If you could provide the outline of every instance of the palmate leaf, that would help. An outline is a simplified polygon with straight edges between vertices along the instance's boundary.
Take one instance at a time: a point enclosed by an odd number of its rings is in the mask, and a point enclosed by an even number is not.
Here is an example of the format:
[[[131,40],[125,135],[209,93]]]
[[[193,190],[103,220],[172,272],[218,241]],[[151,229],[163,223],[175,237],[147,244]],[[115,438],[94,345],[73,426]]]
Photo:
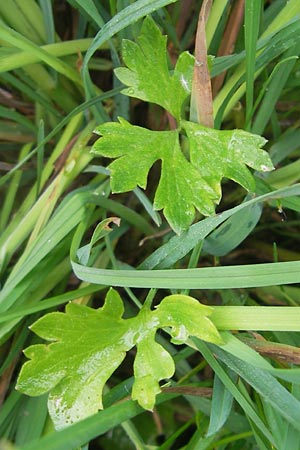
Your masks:
[[[187,52],[183,52],[179,57],[173,73],[171,75],[168,65],[167,51],[166,50],[167,37],[162,35],[159,29],[151,17],[147,17],[144,21],[142,26],[140,35],[137,39],[137,43],[127,40],[123,40],[122,49],[122,56],[127,68],[123,67],[115,69],[115,74],[123,84],[129,87],[121,92],[127,95],[160,105],[172,114],[176,119],[180,119],[182,105],[184,101],[190,94],[191,85],[193,73],[194,57]]]
[[[164,215],[175,232],[180,233],[190,225],[194,217],[195,208],[205,215],[210,215],[214,213],[214,202],[217,198],[216,194],[193,165],[184,157],[179,144],[179,134],[178,130],[158,132],[135,126],[120,118],[120,123],[105,123],[97,128],[96,132],[104,137],[95,142],[92,152],[111,158],[118,158],[109,165],[112,191],[116,193],[129,191],[138,186],[146,188],[148,172],[154,163],[158,160],[162,160],[161,177],[157,189],[154,201],[154,209],[164,209]]]
[[[98,127],[96,132],[103,137],[97,141],[92,150],[96,154],[117,159],[108,166],[111,172],[111,186],[114,193],[128,192],[139,186],[146,189],[148,174],[155,161],[161,161],[161,175],[154,199],[154,209],[158,210],[162,209],[167,220],[174,231],[179,234],[188,228],[193,221],[196,209],[204,215],[214,214],[216,204],[221,200],[221,182],[223,178],[228,178],[238,183],[250,192],[255,190],[255,181],[247,166],[258,171],[268,171],[274,168],[268,154],[260,148],[266,143],[265,139],[242,130],[223,131],[207,128],[195,123],[181,120],[182,104],[190,93],[193,72],[194,58],[186,52],[180,55],[173,73],[169,72],[166,45],[167,37],[163,36],[153,20],[149,16],[144,20],[137,43],[125,40],[123,44],[123,60],[127,66],[116,69],[115,74],[129,88],[122,90],[124,94],[161,105],[178,120],[178,130],[157,132],[132,125],[120,117],[118,123],[107,123]],[[180,147],[180,132],[187,136],[189,155],[185,156]]]
[[[162,161],[161,175],[154,199],[154,208],[158,210],[162,209],[167,220],[174,231],[179,234],[187,228],[193,220],[196,209],[204,215],[210,215],[214,213],[215,204],[219,202],[221,195],[221,182],[223,177],[234,180],[250,192],[255,190],[255,182],[253,176],[246,165],[259,171],[267,171],[272,170],[273,166],[268,154],[260,148],[266,143],[266,139],[242,130],[223,131],[207,128],[192,122],[182,121],[182,127],[188,138],[190,153],[190,161],[188,161],[181,150],[179,140],[180,130],[156,132],[132,125],[123,119],[119,118],[120,123],[105,123],[97,128],[96,132],[102,136],[94,145],[92,152],[111,158],[118,158],[109,165],[111,173],[111,186],[114,193],[126,192],[132,190],[138,186],[145,188],[147,184],[147,176],[153,164],[158,160]]]
[[[49,412],[57,429],[63,428],[86,417],[95,413],[102,408],[102,388],[113,372],[122,362],[126,354],[133,346],[137,345],[137,353],[134,364],[134,380],[132,396],[143,407],[150,410],[154,407],[156,395],[161,391],[159,381],[172,377],[175,367],[171,355],[159,344],[155,341],[155,335],[158,328],[169,327],[175,343],[184,343],[191,335],[219,345],[222,342],[217,330],[207,316],[211,315],[212,309],[187,296],[179,295],[167,297],[156,310],[152,311],[145,306],[135,318],[123,319],[123,303],[118,293],[111,288],[107,295],[104,306],[96,310],[85,306],[71,303],[66,308],[66,312],[49,313],[34,323],[31,329],[43,339],[50,341],[48,345],[42,344],[32,345],[23,352],[30,360],[22,366],[16,388],[27,395],[38,396],[50,391],[48,403]]]

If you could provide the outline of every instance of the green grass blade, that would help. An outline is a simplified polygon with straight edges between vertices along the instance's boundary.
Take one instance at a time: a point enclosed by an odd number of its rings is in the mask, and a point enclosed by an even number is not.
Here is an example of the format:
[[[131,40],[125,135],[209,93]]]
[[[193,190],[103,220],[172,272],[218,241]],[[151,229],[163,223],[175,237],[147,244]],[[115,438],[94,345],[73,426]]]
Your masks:
[[[22,0],[15,0],[18,7],[24,16],[30,28],[35,31],[40,41],[45,42],[46,38],[46,34],[41,10],[39,6],[35,0],[28,0],[25,2]],[[23,30],[17,30],[21,32]]]
[[[246,61],[246,124],[250,121],[252,112],[254,95],[255,64],[256,54],[256,49],[259,30],[260,20],[261,16],[262,4],[261,0],[246,0],[245,5],[245,39]],[[248,128],[246,125],[246,129]]]
[[[285,427],[284,432],[282,436],[282,449],[295,448],[299,448],[300,446],[300,435],[299,431],[295,430],[295,428],[290,425],[285,423]],[[299,385],[293,383],[292,389],[292,393],[298,400],[300,399],[299,390],[300,392]]]
[[[216,355],[220,359],[229,367],[246,381],[264,398],[266,402],[270,403],[277,412],[290,424],[300,432],[300,402],[289,392],[269,373],[261,369],[252,366],[245,361],[231,355],[230,355],[220,348],[213,345],[211,347]]]
[[[26,264],[24,265],[23,257],[18,261],[6,282],[0,294],[0,310],[5,311],[13,305],[7,300],[7,296],[30,271],[72,230],[77,226],[79,222],[83,220],[85,216],[85,206],[91,196],[91,192],[82,192],[70,194],[62,203],[57,211],[54,219],[57,226],[52,226],[52,221],[50,221],[48,225],[28,253],[26,257]],[[69,217],[69,220],[66,221],[65,217]]]
[[[98,10],[93,1],[94,0],[70,0],[69,3],[83,11],[87,14],[89,18],[95,22],[99,28],[103,28],[104,22]]]
[[[92,283],[110,286],[142,288],[177,289],[221,289],[244,288],[264,286],[274,286],[287,284],[300,283],[300,261],[296,261],[277,263],[270,263],[254,265],[230,266],[194,269],[176,269],[147,271],[143,270],[119,270],[99,269],[83,266],[72,261],[72,267],[77,277],[82,280]]]
[[[228,390],[216,374],[214,378],[211,412],[209,426],[206,436],[210,436],[218,432],[222,427],[228,418],[229,417],[233,402],[233,398],[232,394]],[[236,378],[236,377],[230,377],[235,378],[231,381],[236,382]]]
[[[40,44],[42,39],[41,35],[43,27],[39,26],[39,31],[37,31],[35,25],[34,27],[32,21],[37,21],[40,25],[42,22],[42,17],[38,6],[34,0],[29,0],[25,2],[21,0],[19,3],[17,0],[9,0],[0,3],[0,15],[4,20],[7,24],[35,43]],[[30,12],[28,15],[26,12],[28,3],[29,5]]]
[[[199,340],[193,340],[193,341],[196,348],[201,352],[203,356],[219,378],[236,400],[239,404],[246,414],[271,443],[274,443],[274,439],[272,435],[266,426],[248,401],[229,377],[225,371],[215,357],[209,346],[203,342]]]
[[[8,189],[3,203],[0,214],[0,230],[2,234],[9,219],[11,213],[13,209],[14,203],[20,184],[22,176],[22,171],[17,171],[13,176]],[[19,160],[22,160],[29,152],[32,147],[31,144],[27,144],[22,147],[20,153]]]
[[[18,449],[20,450],[49,450],[73,450],[81,445],[113,428],[123,422],[143,412],[142,408],[138,406],[136,402],[131,401],[127,401],[116,405],[114,405],[102,411],[97,414],[86,419],[59,432],[48,434],[36,443],[30,443]]]
[[[211,11],[206,25],[206,35],[207,47],[208,49],[213,39],[214,34],[223,14],[224,14],[228,4],[228,0],[215,0],[212,5]]]
[[[226,106],[225,115],[230,111],[245,92],[245,84],[243,84],[237,91],[235,87],[240,79],[245,73],[245,65],[241,64],[231,77],[217,96],[214,101],[214,109],[216,117],[220,108],[224,108],[223,104],[226,100],[229,93],[233,91],[228,100],[229,102]],[[261,37],[264,38],[270,37],[275,32],[280,30],[290,22],[294,20],[299,23],[300,9],[300,4],[298,0],[291,0],[285,4],[285,5],[262,35]],[[261,71],[256,71],[256,77],[260,72]]]
[[[300,375],[300,369],[296,367],[283,369],[279,368],[275,368],[264,358],[260,354],[229,332],[221,332],[221,335],[224,342],[222,349],[232,355],[244,360],[248,363],[255,367],[268,372],[275,377],[293,383],[299,383]],[[282,317],[279,316],[282,314],[283,318],[288,308],[284,309],[280,308],[280,313],[276,318],[276,314],[273,319],[275,323],[277,321],[279,327]],[[260,307],[256,307],[256,323],[254,322],[255,318],[253,316],[252,329],[256,327],[257,322],[262,321],[259,317],[260,311]],[[211,317],[217,327],[217,325],[214,320],[214,316],[215,312],[221,313],[222,308],[215,307]],[[236,308],[234,314],[240,312],[245,308],[249,310],[249,307],[242,306]],[[262,314],[267,322],[269,316],[268,312],[265,308],[265,314]],[[276,312],[277,315],[276,307],[270,307],[272,312]],[[292,307],[290,311],[293,311]],[[224,315],[226,316],[226,311]]]
[[[40,146],[38,151],[37,154],[37,172],[36,191],[36,198],[38,198],[41,188],[41,180],[44,161],[44,145]],[[38,144],[44,140],[44,124],[43,120],[41,120],[39,125],[38,132]]]
[[[50,44],[55,42],[55,27],[53,13],[52,4],[51,0],[39,0],[39,4],[43,15],[43,19],[46,37],[46,41],[49,45]]]
[[[262,134],[269,120],[277,102],[296,63],[296,59],[290,57],[298,57],[300,53],[300,42],[284,54],[282,60],[282,64],[278,68],[267,88],[268,89],[264,97],[264,99],[258,111],[254,121],[253,126],[251,130],[253,133]]]
[[[47,418],[48,413],[47,408],[47,395],[46,395],[35,398],[27,398],[20,415],[16,432],[15,441],[16,445],[19,446],[29,443],[40,438],[43,432]]]
[[[293,187],[286,188],[256,197],[235,207],[215,216],[207,218],[191,226],[188,231],[179,236],[175,236],[169,240],[166,244],[162,246],[146,259],[139,267],[141,269],[145,269],[150,270],[156,268],[162,269],[171,267],[175,263],[186,255],[202,240],[227,219],[245,208],[272,198],[284,198],[300,194],[300,184]]]
[[[211,318],[219,329],[230,329],[249,330],[254,329],[258,331],[271,329],[274,331],[280,330],[299,331],[300,327],[299,319],[300,307],[295,307],[261,306],[257,307],[251,306],[224,306],[220,307],[215,307]],[[263,264],[257,266],[265,266]]]
[[[262,210],[262,205],[257,203],[249,206],[238,212],[229,218],[206,238],[203,245],[203,251],[216,256],[222,256],[228,254],[235,248],[250,234],[257,224],[261,216]]]

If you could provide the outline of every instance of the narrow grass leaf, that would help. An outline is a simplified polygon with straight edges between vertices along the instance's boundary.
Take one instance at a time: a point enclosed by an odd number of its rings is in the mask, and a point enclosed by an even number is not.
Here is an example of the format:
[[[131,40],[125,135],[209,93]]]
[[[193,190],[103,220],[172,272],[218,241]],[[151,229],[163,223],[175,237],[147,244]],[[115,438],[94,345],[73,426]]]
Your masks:
[[[24,405],[20,412],[20,416],[18,422],[18,426],[16,432],[15,443],[19,446],[24,445],[38,439],[42,436],[48,416],[47,405],[47,396],[43,396],[36,398],[26,398]]]
[[[272,366],[269,362],[258,353],[250,347],[230,333],[226,332],[221,332],[222,339],[225,341],[222,347],[223,350],[238,358],[242,359],[253,366],[257,368],[268,372],[275,377],[296,384],[300,384],[300,368],[295,367],[283,368],[276,368]],[[268,311],[266,309],[266,314],[260,311],[260,306],[256,315],[258,316],[260,314],[267,319],[268,315]],[[214,312],[211,317],[214,322]],[[240,307],[240,311],[246,307],[242,306],[244,307]],[[291,312],[294,310],[291,308]],[[282,325],[282,330],[284,327]]]
[[[216,256],[221,256],[226,255],[239,245],[251,232],[257,224],[261,216],[262,210],[262,205],[257,203],[249,206],[238,212],[229,218],[214,231],[204,240],[203,247],[203,251]]]
[[[45,107],[45,109],[55,116],[54,117],[61,119],[61,115],[59,111],[54,107],[50,99],[51,98],[46,98],[27,84],[19,79],[15,76],[10,73],[1,73],[1,79],[18,90],[26,95],[30,99]]]
[[[245,5],[245,40],[246,62],[246,125],[250,120],[252,111],[254,94],[255,65],[256,55],[256,49],[260,23],[262,3],[261,0],[246,0]]]
[[[22,125],[32,132],[32,140],[34,140],[36,132],[36,127],[31,121],[21,114],[11,109],[7,108],[3,106],[0,106],[0,117],[12,120]]]
[[[215,357],[209,346],[203,342],[199,340],[193,339],[193,347],[195,346],[202,354],[203,356],[219,378],[236,400],[244,411],[247,416],[251,419],[258,428],[269,441],[274,444],[274,439],[272,435],[262,420],[252,406],[245,397],[240,391],[227,374]]]
[[[260,203],[272,198],[283,198],[300,194],[300,183],[289,188],[285,188],[268,193],[254,198],[235,207],[215,216],[207,218],[199,222],[194,224],[185,232],[179,236],[175,236],[149,256],[138,268],[145,270],[169,268],[180,259],[186,255],[202,240],[227,219],[245,208],[256,203]]]
[[[232,89],[245,73],[245,65],[243,62],[235,71],[231,77],[215,99],[214,102],[214,107],[215,115],[217,115],[220,108],[226,109],[225,116],[230,111],[244,93],[245,91],[245,82],[241,87],[241,88],[235,91]],[[266,38],[271,36],[275,33],[282,29],[282,25],[288,24],[291,21],[298,22],[299,26],[300,4],[297,0],[291,0],[287,2],[262,35],[261,38]],[[228,103],[225,108],[223,104],[226,100],[229,92],[233,91],[231,98],[228,98]],[[255,74],[255,78],[261,72],[257,70]],[[299,39],[299,32],[298,37],[294,36],[296,40]]]
[[[153,209],[153,205],[143,191],[139,188],[135,188],[133,191],[136,196],[147,212],[156,225],[159,226],[161,225],[161,218],[158,212]]]
[[[72,267],[77,277],[82,280],[97,284],[103,284],[109,286],[172,289],[227,289],[266,286],[273,286],[285,284],[300,283],[300,261],[285,262],[279,263],[269,263],[256,265],[230,266],[194,269],[176,269],[148,271],[140,270],[121,270],[99,269],[83,266],[72,261]]]
[[[285,423],[285,427],[284,432],[281,438],[282,440],[282,450],[292,448],[300,448],[300,434],[298,430],[297,430],[289,424]],[[299,385],[294,384],[293,386],[292,384],[292,394],[300,401],[300,397],[299,393],[300,393]]]
[[[75,7],[79,9],[84,11],[89,18],[90,19],[96,23],[99,28],[103,27],[104,23],[104,22],[96,6],[95,5],[93,0],[69,0],[69,4],[70,3]]]
[[[299,431],[300,431],[300,402],[289,392],[269,373],[261,369],[254,367],[245,361],[232,355],[230,355],[219,347],[213,346],[213,350],[216,355],[220,359],[229,367],[251,385],[265,400],[271,404],[274,408],[285,420]]]
[[[38,151],[37,154],[37,171],[36,192],[36,198],[38,198],[40,192],[41,184],[41,180],[44,161],[44,145],[40,146]],[[44,122],[42,119],[39,124],[38,131],[38,143],[39,143],[44,140]]]
[[[296,63],[296,59],[290,59],[291,56],[295,56],[298,57],[300,53],[300,41],[298,44],[294,46],[285,53],[282,57],[283,62],[276,72],[273,76],[271,82],[269,83],[267,92],[266,92],[262,103],[256,115],[255,120],[253,124],[252,131],[262,134],[269,120],[277,102]]]
[[[207,437],[212,435],[218,432],[222,427],[225,423],[229,416],[232,408],[233,401],[233,397],[231,393],[225,386],[216,374],[214,378],[213,391],[212,401],[211,408],[211,412],[209,426],[207,433]],[[234,382],[237,380],[233,380]]]
[[[55,27],[53,13],[51,0],[39,0],[39,3],[43,16],[45,30],[46,38],[47,43],[50,44],[55,42]]]
[[[81,445],[83,445],[90,440],[103,434],[121,423],[134,417],[143,412],[143,410],[135,401],[127,401],[110,407],[104,410],[99,413],[88,418],[59,432],[49,434],[44,437],[35,443],[30,443],[21,447],[19,450],[48,450],[73,450]]]

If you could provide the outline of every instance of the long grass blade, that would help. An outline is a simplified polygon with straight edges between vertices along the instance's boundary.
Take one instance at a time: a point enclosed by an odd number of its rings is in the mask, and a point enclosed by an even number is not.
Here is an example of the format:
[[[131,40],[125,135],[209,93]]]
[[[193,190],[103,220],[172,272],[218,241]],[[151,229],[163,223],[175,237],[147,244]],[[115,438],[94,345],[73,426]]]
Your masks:
[[[254,92],[255,67],[256,51],[257,42],[258,38],[262,4],[261,0],[246,0],[245,5],[245,40],[246,62],[246,124],[248,124],[250,120],[253,106]]]

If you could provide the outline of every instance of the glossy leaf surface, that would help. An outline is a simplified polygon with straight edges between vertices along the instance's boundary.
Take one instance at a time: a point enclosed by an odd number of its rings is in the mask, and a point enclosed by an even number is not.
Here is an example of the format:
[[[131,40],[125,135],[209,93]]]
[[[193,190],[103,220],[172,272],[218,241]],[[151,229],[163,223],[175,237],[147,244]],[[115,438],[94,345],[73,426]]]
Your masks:
[[[119,119],[121,123],[107,123],[97,127],[97,132],[104,136],[95,143],[93,151],[104,156],[117,159],[108,166],[111,172],[111,186],[114,193],[125,192],[133,189],[138,186],[145,188],[147,184],[147,177],[150,169],[156,161],[161,160],[161,175],[154,201],[154,209],[163,209],[166,218],[173,229],[179,233],[188,227],[194,218],[195,208],[205,215],[210,215],[214,213],[214,202],[216,195],[213,190],[203,178],[197,169],[184,157],[179,144],[179,131],[152,131],[132,125],[123,119]]]
[[[122,83],[129,87],[122,92],[129,96],[138,98],[142,100],[158,104],[171,113],[176,119],[180,119],[182,105],[185,99],[190,95],[190,91],[193,72],[194,57],[187,52],[183,52],[178,59],[178,60],[172,75],[168,66],[167,50],[166,52],[167,37],[162,35],[159,29],[152,18],[148,17],[144,20],[141,32],[136,43],[128,40],[123,40],[122,52],[122,56],[127,67],[123,67],[115,69],[115,73]]]
[[[273,165],[267,152],[260,148],[267,142],[263,137],[249,133],[243,130],[216,130],[207,128],[195,123],[184,121],[183,126],[186,131],[189,140],[191,161],[197,168],[202,176],[215,191],[220,199],[221,195],[221,180],[225,177],[236,182],[249,191],[254,191],[255,187],[255,182],[252,174],[246,166],[248,166],[258,171],[266,172],[274,169]]]
[[[130,191],[137,187],[146,188],[149,171],[156,161],[161,161],[161,176],[156,190],[153,207],[157,210],[162,209],[167,220],[174,231],[179,234],[190,226],[195,216],[196,210],[205,215],[214,215],[215,205],[221,200],[221,183],[223,178],[228,178],[238,183],[249,191],[255,191],[255,180],[249,168],[264,172],[274,169],[269,154],[260,148],[267,142],[264,138],[241,130],[217,130],[205,127],[199,124],[182,120],[182,105],[190,94],[193,74],[194,58],[186,51],[179,56],[173,72],[170,71],[166,47],[167,37],[163,36],[151,17],[147,17],[143,23],[140,34],[135,42],[123,40],[123,59],[127,67],[120,67],[115,70],[117,77],[128,87],[122,92],[127,95],[160,105],[177,119],[178,128],[170,131],[153,131],[130,124],[120,117],[118,123],[104,123],[95,130],[102,138],[95,143],[92,152],[110,158],[117,158],[110,165],[112,190],[116,193]],[[182,134],[187,138],[187,148],[181,149]]]
[[[111,289],[108,293],[103,307],[96,310],[82,305],[71,303],[66,307],[66,312],[49,313],[34,323],[31,328],[36,334],[51,343],[32,345],[23,352],[30,359],[22,368],[16,388],[30,396],[37,396],[50,391],[48,402],[49,411],[56,428],[60,429],[95,413],[102,408],[102,391],[105,383],[123,360],[127,352],[136,345],[137,353],[134,364],[134,372],[135,380],[133,385],[132,396],[144,409],[153,410],[156,396],[160,391],[159,381],[172,377],[175,367],[172,357],[155,339],[157,328],[170,327],[174,343],[184,343],[191,335],[219,345],[222,341],[217,330],[207,316],[212,313],[212,309],[202,305],[195,299],[182,295],[170,296],[163,300],[158,308],[152,311],[145,306],[135,318],[122,319],[124,309],[122,300],[117,292]]]

